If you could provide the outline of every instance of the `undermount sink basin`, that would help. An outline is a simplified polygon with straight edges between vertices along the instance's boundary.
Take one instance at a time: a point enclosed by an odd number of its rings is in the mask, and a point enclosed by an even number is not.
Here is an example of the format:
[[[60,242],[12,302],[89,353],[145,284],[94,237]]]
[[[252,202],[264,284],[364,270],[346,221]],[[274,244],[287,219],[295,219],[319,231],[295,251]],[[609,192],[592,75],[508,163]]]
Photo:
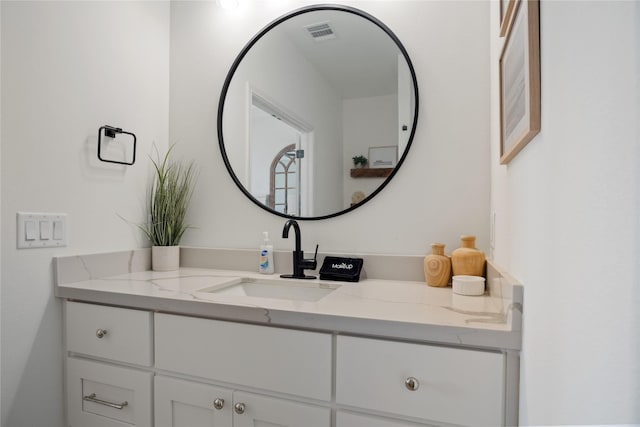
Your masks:
[[[211,288],[201,290],[201,292],[220,295],[237,296],[243,296],[278,299],[302,301],[314,302],[319,300],[337,289],[341,285],[312,282],[303,280],[281,279],[266,279],[238,278],[232,280],[228,283]]]

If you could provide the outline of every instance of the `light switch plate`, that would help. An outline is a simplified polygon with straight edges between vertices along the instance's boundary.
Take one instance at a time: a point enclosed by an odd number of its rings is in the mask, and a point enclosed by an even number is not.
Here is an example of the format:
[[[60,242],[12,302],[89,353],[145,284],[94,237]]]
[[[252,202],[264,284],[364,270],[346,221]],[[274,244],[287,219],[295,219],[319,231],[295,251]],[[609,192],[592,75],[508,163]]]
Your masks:
[[[39,213],[17,212],[17,248],[21,249],[51,247],[63,247],[67,245],[67,225],[66,220],[67,214],[61,213]]]

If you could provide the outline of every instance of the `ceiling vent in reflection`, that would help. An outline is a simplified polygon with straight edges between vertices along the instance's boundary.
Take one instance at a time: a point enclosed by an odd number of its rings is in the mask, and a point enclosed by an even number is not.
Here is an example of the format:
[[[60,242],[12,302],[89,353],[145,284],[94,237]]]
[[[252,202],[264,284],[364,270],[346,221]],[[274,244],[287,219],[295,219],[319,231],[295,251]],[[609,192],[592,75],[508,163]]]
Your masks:
[[[337,38],[335,32],[331,26],[329,22],[324,22],[310,25],[304,27],[315,41],[323,41]]]

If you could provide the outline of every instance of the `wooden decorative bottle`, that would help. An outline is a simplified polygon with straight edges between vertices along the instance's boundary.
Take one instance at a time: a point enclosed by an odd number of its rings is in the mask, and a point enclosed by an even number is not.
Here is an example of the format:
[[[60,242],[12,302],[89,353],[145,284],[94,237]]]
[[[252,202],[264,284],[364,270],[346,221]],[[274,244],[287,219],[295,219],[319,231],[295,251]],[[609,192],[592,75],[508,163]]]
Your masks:
[[[428,255],[424,258],[424,271],[426,283],[430,286],[439,287],[443,287],[448,286],[451,275],[451,261],[449,257],[445,256],[444,251],[445,244],[435,243],[431,245],[432,249],[432,254]]]
[[[486,257],[483,252],[475,248],[475,236],[463,235],[461,238],[461,247],[453,251],[451,256],[452,267],[454,276],[460,275],[483,276]]]

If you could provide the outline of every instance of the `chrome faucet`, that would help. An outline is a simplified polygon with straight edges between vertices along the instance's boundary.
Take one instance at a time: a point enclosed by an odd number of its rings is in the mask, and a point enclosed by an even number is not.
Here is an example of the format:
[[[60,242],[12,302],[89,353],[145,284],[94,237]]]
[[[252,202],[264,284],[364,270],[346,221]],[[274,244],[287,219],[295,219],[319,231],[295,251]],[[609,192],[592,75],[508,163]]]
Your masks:
[[[295,249],[293,252],[293,274],[285,275],[281,275],[282,278],[313,279],[317,276],[309,276],[305,275],[304,270],[307,269],[315,270],[317,267],[317,257],[318,245],[316,245],[315,255],[313,259],[304,259],[304,253],[301,248],[301,232],[298,223],[294,220],[288,220],[285,224],[282,234],[282,238],[288,238],[290,228],[293,227],[295,234]]]

